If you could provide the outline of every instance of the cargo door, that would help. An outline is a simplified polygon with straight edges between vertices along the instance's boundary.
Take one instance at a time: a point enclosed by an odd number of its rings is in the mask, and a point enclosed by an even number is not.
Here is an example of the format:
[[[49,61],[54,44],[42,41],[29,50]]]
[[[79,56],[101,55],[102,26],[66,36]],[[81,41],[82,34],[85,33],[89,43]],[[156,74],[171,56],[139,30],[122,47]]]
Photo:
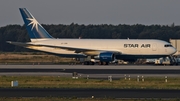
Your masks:
[[[154,43],[152,45],[152,50],[155,51],[157,50],[157,45],[158,44]]]

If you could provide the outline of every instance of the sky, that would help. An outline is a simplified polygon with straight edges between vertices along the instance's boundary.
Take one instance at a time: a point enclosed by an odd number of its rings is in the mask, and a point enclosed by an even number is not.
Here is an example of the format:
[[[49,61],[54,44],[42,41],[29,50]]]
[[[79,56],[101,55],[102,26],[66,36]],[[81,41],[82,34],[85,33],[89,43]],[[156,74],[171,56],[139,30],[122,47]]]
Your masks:
[[[96,25],[103,24],[110,24],[114,25],[123,24],[132,25],[137,24],[150,25],[154,24],[163,25],[170,25],[173,23],[176,25],[180,25],[180,0],[0,0],[0,27],[5,26],[11,24],[18,24],[23,25],[24,23],[21,17],[19,10],[19,8],[27,8],[31,13],[37,19],[39,23],[48,24],[63,24],[68,25],[72,23],[82,24],[87,25],[92,24]]]

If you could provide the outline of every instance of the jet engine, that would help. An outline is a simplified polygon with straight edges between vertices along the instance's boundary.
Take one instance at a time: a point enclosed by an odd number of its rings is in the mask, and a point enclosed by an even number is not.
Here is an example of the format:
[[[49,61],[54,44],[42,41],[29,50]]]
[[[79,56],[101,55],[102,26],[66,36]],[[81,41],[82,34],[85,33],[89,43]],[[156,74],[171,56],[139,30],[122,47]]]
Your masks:
[[[115,55],[114,54],[109,52],[110,53],[100,53],[99,56],[99,60],[102,62],[108,62],[116,60],[115,59]]]

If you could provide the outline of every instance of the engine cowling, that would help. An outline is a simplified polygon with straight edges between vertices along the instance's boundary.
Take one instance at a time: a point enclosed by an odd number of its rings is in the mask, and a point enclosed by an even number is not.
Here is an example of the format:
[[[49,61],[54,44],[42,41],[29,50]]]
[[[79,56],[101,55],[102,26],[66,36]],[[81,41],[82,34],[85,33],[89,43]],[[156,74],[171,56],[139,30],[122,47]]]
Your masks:
[[[100,53],[99,56],[100,61],[104,62],[108,62],[116,60],[115,59],[115,55],[112,53]]]

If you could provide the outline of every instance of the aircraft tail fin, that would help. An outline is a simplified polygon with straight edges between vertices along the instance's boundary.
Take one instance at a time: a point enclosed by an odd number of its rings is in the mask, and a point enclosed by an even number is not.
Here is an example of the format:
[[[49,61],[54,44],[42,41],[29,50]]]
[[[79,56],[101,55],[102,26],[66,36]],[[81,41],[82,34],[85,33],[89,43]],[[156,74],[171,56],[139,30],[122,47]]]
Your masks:
[[[19,8],[21,14],[24,21],[26,27],[28,31],[29,36],[30,36],[31,41],[38,41],[40,38],[40,40],[44,39],[48,39],[53,38],[41,25],[41,24],[38,23],[38,22],[29,11],[25,8]]]

